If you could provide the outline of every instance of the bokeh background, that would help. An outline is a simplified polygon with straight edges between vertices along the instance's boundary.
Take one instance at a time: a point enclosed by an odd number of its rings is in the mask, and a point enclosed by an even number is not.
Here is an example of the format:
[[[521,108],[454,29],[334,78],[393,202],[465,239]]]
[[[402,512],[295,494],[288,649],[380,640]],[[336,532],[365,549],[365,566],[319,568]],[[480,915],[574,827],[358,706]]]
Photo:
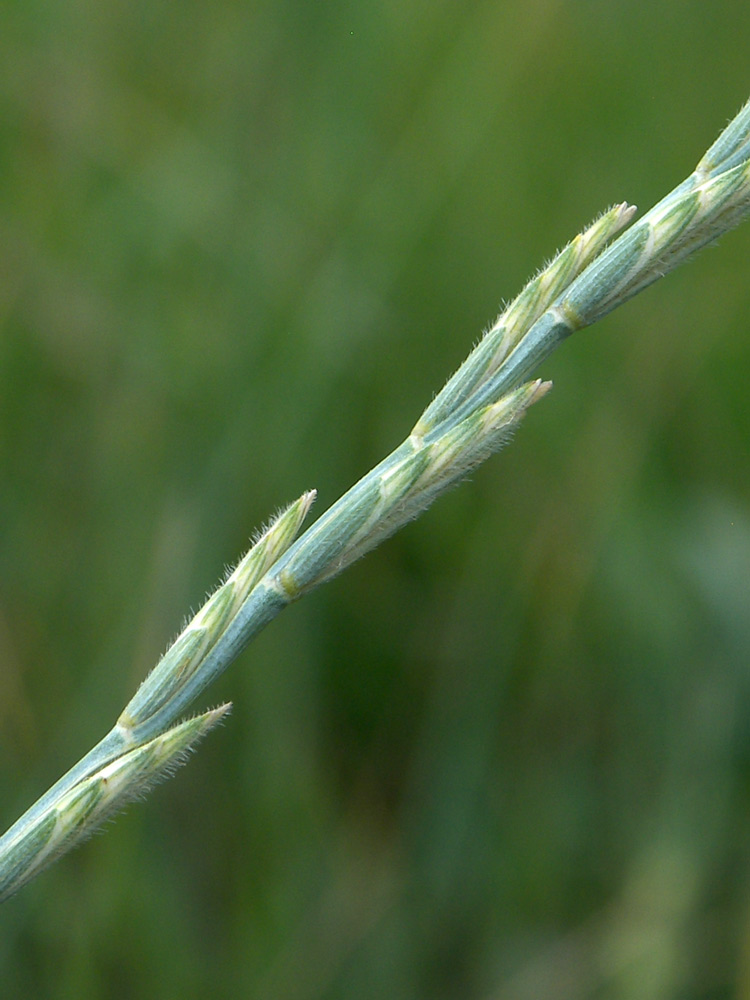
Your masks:
[[[0,809],[5,826],[106,730],[171,637],[274,509],[317,486],[320,511],[396,444],[500,307],[541,263],[607,205],[625,198],[645,208],[685,176],[749,93],[750,4],[743,2],[628,3],[599,0],[418,0],[414,2],[20,0],[3,5],[0,34]],[[750,226],[746,226],[559,351],[541,370],[556,389],[530,412],[511,446],[377,552],[289,610],[260,636],[196,708],[232,699],[234,714],[177,776],[0,910],[0,992],[4,998],[161,998],[573,1000],[750,997]]]

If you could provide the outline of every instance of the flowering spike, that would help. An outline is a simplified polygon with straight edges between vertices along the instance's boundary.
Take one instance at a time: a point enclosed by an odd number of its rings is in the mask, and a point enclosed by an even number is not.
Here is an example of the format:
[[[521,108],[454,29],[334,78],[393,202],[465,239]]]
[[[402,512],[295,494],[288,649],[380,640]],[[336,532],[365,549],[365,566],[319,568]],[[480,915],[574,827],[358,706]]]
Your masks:
[[[182,709],[184,702],[191,700],[206,683],[198,673],[200,666],[225,632],[252,590],[268,570],[289,547],[296,535],[316,496],[315,491],[309,491],[279,514],[270,524],[220,587],[209,598],[143,682],[118,721],[118,727],[136,743],[152,736],[148,722],[158,715],[161,726],[168,724]],[[171,706],[175,709],[165,716],[163,711]]]
[[[158,783],[171,775],[187,758],[198,742],[227,715],[231,708],[229,703],[182,722],[150,741],[118,757],[88,777],[83,779],[62,795],[51,809],[3,847],[3,874],[0,880],[0,902],[5,900],[60,856],[89,837],[109,818],[135,799],[143,797]]]
[[[140,687],[111,732],[50,789],[0,839],[0,899],[4,899],[129,800],[144,793],[182,760],[188,749],[227,712],[227,706],[175,725],[174,721],[192,699],[234,659],[252,637],[294,599],[333,576],[424,509],[437,496],[506,442],[528,407],[546,393],[551,383],[527,380],[534,369],[573,331],[594,322],[736,223],[750,210],[750,107],[748,103],[711,147],[694,172],[640,220],[607,246],[608,241],[630,221],[634,210],[625,204],[615,206],[569,244],[508,307],[426,410],[406,440],[322,515],[302,536],[294,540],[315,496],[309,492],[280,514],[188,625]]]

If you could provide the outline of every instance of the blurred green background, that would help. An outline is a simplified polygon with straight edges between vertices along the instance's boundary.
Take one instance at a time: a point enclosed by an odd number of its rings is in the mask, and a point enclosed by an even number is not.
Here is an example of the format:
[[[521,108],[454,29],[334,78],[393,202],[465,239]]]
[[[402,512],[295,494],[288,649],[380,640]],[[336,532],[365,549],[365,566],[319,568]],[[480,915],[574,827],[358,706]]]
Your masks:
[[[106,730],[181,623],[273,510],[315,485],[319,512],[397,443],[488,322],[539,265],[609,203],[626,198],[645,209],[685,176],[749,93],[750,4],[743,2],[641,3],[548,0],[399,2],[23,0],[2,6],[0,48],[0,797],[5,826]],[[233,717],[174,779],[0,909],[0,992],[3,998],[164,998],[565,1000],[750,997],[750,224],[560,350],[542,369],[556,390],[531,411],[512,445],[398,537],[275,621],[196,707],[233,699]]]

